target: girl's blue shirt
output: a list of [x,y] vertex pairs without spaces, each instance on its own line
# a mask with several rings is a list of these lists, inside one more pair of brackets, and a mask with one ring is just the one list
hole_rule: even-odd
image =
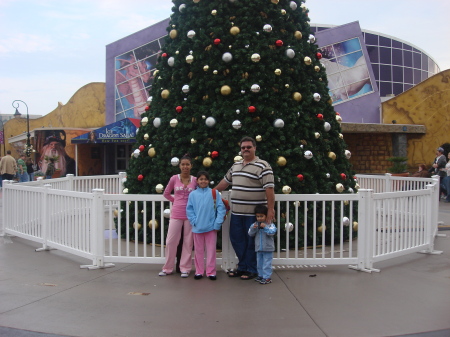
[[208,187],[203,189],[199,187],[194,191],[189,194],[189,196],[186,211],[187,216],[192,226],[192,233],[205,233],[214,230],[220,230],[222,225],[223,220],[226,213],[226,209],[223,203],[219,192],[216,192],[216,207],[214,207],[214,200],[212,194],[212,189]]

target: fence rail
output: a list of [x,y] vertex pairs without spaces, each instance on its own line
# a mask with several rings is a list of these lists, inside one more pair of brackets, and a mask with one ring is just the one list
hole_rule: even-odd
[[[372,263],[419,251],[434,254],[434,238],[437,232],[438,192],[438,176],[428,179],[365,175],[357,175],[361,189],[356,194],[310,195],[276,195],[276,221],[278,228],[273,264],[277,266],[290,267],[309,265],[349,265],[356,270],[375,271]],[[94,268],[104,268],[120,262],[137,263],[164,263],[165,258],[164,243],[168,225],[167,212],[172,206],[162,195],[136,195],[122,194],[123,174],[109,176],[79,177],[68,177],[20,184],[4,181],[3,198],[3,221],[0,235],[8,234],[17,236],[43,244],[40,250],[57,249],[91,260],[92,264],[81,267]],[[229,239],[229,217],[222,227],[222,249],[217,260],[224,270],[235,268],[237,260]],[[223,197],[229,199],[228,192],[224,192]],[[27,205],[27,211],[23,212],[23,205]]]

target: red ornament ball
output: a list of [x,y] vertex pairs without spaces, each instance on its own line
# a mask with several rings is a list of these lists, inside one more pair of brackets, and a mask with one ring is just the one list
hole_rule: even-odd
[[340,175],[342,180],[346,180],[347,177],[346,174],[342,173]]
[[145,111],[148,111],[150,108],[150,106],[146,106],[145,109]]
[[214,151],[211,153],[211,157],[213,158],[217,158],[219,155],[218,151]]
[[316,58],[320,60],[322,58],[322,54],[319,52],[316,53]]
[[299,180],[299,181],[303,181],[304,180],[304,176],[302,174],[298,174],[297,177]]
[[249,105],[248,110],[250,113],[255,113],[256,111],[256,107],[254,106],[250,106]]
[[145,147],[144,145],[141,145],[140,144],[139,149],[141,152],[144,151]]
[[335,112],[336,115],[340,116],[340,113],[339,112]]
[[183,109],[183,107],[181,106],[177,106],[176,108],[176,112],[179,113],[181,113]]
[[324,116],[323,118],[323,114],[317,114],[317,118],[320,118],[318,119],[323,120]]
[[279,47],[283,46],[283,41],[281,40],[277,40],[275,43],[276,46]]
[[144,177],[141,173],[140,175],[138,175],[137,179],[139,180],[137,181],[141,181],[145,178]]
[[169,55],[167,53],[163,53],[161,56],[165,58]]
[[214,44],[217,45],[219,45],[221,42],[221,40],[217,38],[217,39],[214,40]]

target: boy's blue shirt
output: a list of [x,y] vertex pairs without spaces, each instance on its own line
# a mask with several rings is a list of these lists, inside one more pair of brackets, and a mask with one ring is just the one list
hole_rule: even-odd
[[275,251],[274,236],[277,231],[276,226],[272,223],[268,224],[263,228],[259,228],[259,222],[255,222],[255,224],[258,224],[258,228],[253,227],[254,224],[250,226],[248,233],[250,237],[255,237],[255,251]]
[[218,192],[216,199],[216,208],[214,208],[214,202],[211,188],[207,187],[208,188],[198,188],[189,195],[186,211],[187,216],[192,226],[192,233],[203,233],[215,230],[220,230],[222,225],[223,220],[226,213],[226,209]]

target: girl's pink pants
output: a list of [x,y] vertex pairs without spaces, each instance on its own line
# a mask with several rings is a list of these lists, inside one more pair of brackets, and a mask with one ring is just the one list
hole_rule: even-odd
[[203,275],[205,271],[205,262],[204,260],[206,251],[206,276],[216,276],[216,252],[217,232],[213,230],[209,232],[203,233],[193,233],[194,240],[195,260],[195,267],[196,269],[195,274]]

